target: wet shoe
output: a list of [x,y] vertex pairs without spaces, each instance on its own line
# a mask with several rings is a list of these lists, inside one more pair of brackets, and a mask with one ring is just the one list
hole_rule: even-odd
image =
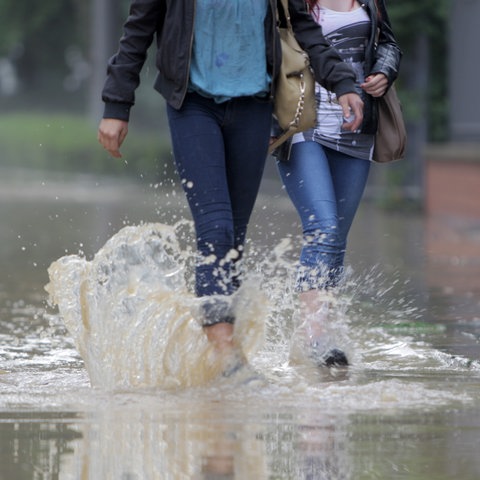
[[319,342],[315,342],[311,344],[310,356],[318,367],[344,367],[349,365],[349,363],[345,353],[341,350],[337,348],[331,348],[323,349],[321,344]]
[[243,361],[238,361],[238,363],[236,363],[226,368],[222,373],[222,377],[226,378],[231,377],[241,370],[245,366],[245,362]]
[[221,382],[225,385],[235,386],[246,385],[264,386],[267,382],[264,376],[251,367],[248,363],[239,363],[234,365],[228,369],[223,371],[221,377]]
[[335,367],[341,366],[343,367],[349,365],[348,359],[343,351],[337,348],[332,348],[323,354],[317,362],[318,366]]

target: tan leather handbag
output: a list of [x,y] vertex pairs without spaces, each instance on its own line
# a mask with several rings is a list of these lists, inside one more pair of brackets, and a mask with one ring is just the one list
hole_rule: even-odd
[[294,35],[288,9],[288,0],[281,1],[288,26],[280,28],[280,38],[282,50],[282,62],[276,86],[274,102],[274,114],[281,129],[281,132],[270,145],[269,152],[273,151],[295,133],[310,129],[315,126],[316,120],[315,82],[308,55],[299,45]]
[[405,154],[407,139],[407,134],[403,116],[402,108],[394,85],[392,85],[383,97],[378,98],[378,126],[375,141],[373,159],[375,162],[384,163],[402,159],[404,158]]

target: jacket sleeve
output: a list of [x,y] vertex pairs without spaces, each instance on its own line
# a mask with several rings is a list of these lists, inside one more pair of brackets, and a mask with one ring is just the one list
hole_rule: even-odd
[[385,4],[385,0],[377,0],[378,8],[378,43],[376,47],[375,58],[371,73],[382,73],[386,75],[390,86],[398,76],[402,54],[395,38]]
[[335,92],[338,97],[346,93],[355,92],[355,74],[352,68],[342,60],[335,48],[331,46],[324,36],[321,27],[315,22],[306,8],[304,0],[289,0],[288,3],[292,26],[299,45],[309,54],[311,65],[315,74],[316,81],[329,90]]
[[165,8],[165,0],[132,0],[129,15],[124,25],[124,32],[119,44],[118,52],[108,61],[107,76],[102,93],[102,99],[105,103],[104,118],[115,118],[128,121],[131,106],[135,103],[135,91],[140,82],[140,73],[147,56],[147,51],[151,44],[158,27],[159,18],[163,18],[162,12]]

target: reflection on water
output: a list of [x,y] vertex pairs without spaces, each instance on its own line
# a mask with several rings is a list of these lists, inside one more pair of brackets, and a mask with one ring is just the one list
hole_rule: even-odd
[[[262,382],[244,383],[242,377],[218,380],[215,371],[205,371],[210,356],[195,317],[196,300],[190,293],[193,252],[190,222],[178,222],[187,215],[182,195],[176,195],[174,186],[119,186],[103,178],[72,182],[23,176],[21,184],[9,181],[0,188],[0,256],[3,268],[0,284],[0,479],[314,479],[480,479],[479,438],[480,389],[478,289],[474,283],[460,289],[462,261],[450,262],[446,271],[435,256],[435,282],[431,282],[432,262],[422,217],[389,215],[365,203],[351,238],[351,272],[337,308],[337,333],[354,361],[348,372],[323,372],[287,363],[295,300],[291,290],[300,227],[290,204],[276,182],[265,184],[252,221],[246,269],[252,273],[236,300],[246,351]],[[50,296],[59,304],[62,315],[46,303],[48,282]]]
[[298,409],[278,410],[273,406],[262,406],[253,398],[245,403],[226,401],[220,397],[212,409],[213,399],[199,397],[195,403],[179,397],[176,407],[160,395],[131,399],[119,395],[112,401],[105,400],[95,413],[80,418],[67,412],[59,412],[56,417],[46,414],[34,419],[28,415],[15,414],[8,421],[0,423],[2,454],[9,461],[2,464],[2,478],[143,479],[305,479],[410,478],[471,479],[478,478],[478,462],[476,458],[479,422],[474,410],[446,414],[435,410],[423,411],[420,417],[417,410],[378,411],[373,415],[359,412],[343,415],[324,410],[321,405]]

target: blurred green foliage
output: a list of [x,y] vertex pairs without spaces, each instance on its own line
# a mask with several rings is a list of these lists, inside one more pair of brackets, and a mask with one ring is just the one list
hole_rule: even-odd
[[33,2],[29,0],[0,0],[0,56],[10,58],[14,63],[23,84],[27,86],[32,86],[53,76],[63,73],[66,69],[65,60],[66,49],[72,45],[78,45],[84,47],[88,44],[88,30],[85,30],[88,4],[79,0],[49,0],[45,2]]
[[0,116],[0,145],[2,145],[2,166],[14,166],[24,168],[56,170],[70,172],[97,173],[113,173],[117,175],[126,175],[154,181],[172,176],[173,164],[170,152],[170,144],[167,131],[162,134],[155,134],[137,129],[133,124],[130,129],[134,131],[127,139],[122,149],[123,158],[115,159],[108,155],[96,140],[96,130],[84,117],[65,114],[35,114],[13,113]]
[[416,54],[419,38],[425,34],[428,44],[428,57],[426,66],[428,74],[427,109],[428,127],[428,138],[430,142],[447,140],[448,108],[448,60],[449,26],[448,22],[451,1],[447,0],[423,0],[419,2],[415,0],[387,0],[388,11],[396,37],[404,53],[400,75],[399,89],[406,113],[411,117],[415,117],[418,100],[415,96],[426,92],[406,92],[407,80],[405,76],[419,74],[412,64]]
[[[0,96],[0,139],[2,146],[2,163],[44,166],[51,168],[86,169],[90,171],[110,171],[160,176],[158,164],[171,163],[168,135],[151,133],[166,130],[162,100],[152,87],[155,71],[151,54],[142,74],[142,86],[137,93],[137,102],[132,119],[140,126],[134,135],[130,134],[124,147],[127,164],[113,161],[100,149],[96,141],[96,126],[86,119],[89,90],[88,75],[74,88],[67,88],[65,80],[72,73],[72,51],[79,54],[73,62],[88,62],[91,45],[91,7],[98,0],[50,0],[46,2],[33,2],[29,0],[0,0],[0,61],[7,60],[14,67],[18,80],[18,90],[13,94]],[[428,136],[431,141],[445,140],[447,135],[448,111],[448,47],[448,27],[447,22],[450,2],[446,0],[387,0],[387,5],[395,33],[404,52],[403,63],[398,84],[406,115],[415,121],[418,116],[418,96],[426,92],[412,92],[408,78],[416,74],[412,65],[420,35],[426,35],[429,47],[428,72],[429,81],[428,96]],[[112,18],[123,19],[128,8],[129,0],[110,1]]]

